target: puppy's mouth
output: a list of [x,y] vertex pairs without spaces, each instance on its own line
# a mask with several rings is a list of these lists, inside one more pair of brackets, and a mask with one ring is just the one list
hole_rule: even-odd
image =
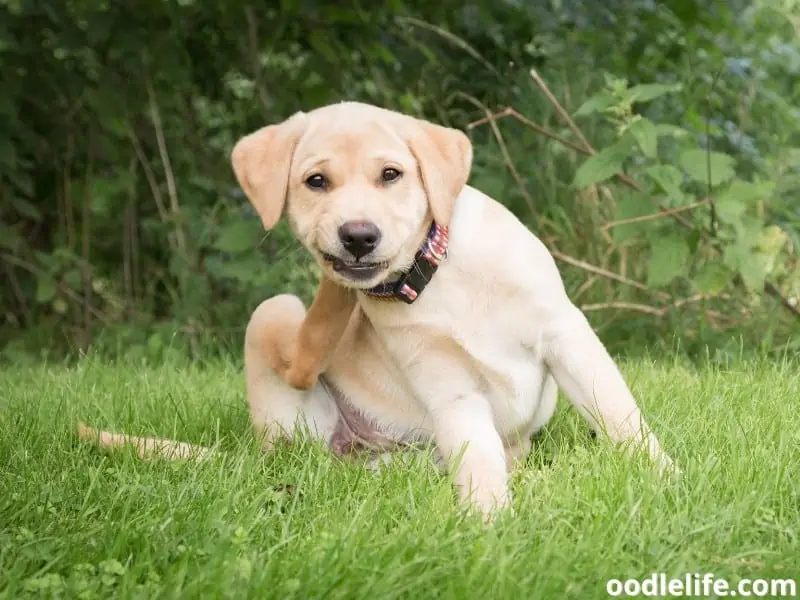
[[322,257],[331,264],[332,269],[337,273],[349,279],[357,281],[367,281],[374,278],[383,271],[387,269],[389,265],[389,261],[371,262],[360,260],[346,260],[336,256],[323,252]]

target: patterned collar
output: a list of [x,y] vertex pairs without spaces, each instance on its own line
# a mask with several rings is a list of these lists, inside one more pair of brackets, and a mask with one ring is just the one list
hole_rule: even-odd
[[364,292],[368,295],[379,299],[390,300],[399,299],[408,304],[412,304],[427,285],[438,268],[439,264],[447,259],[448,233],[448,228],[433,222],[426,239],[421,248],[416,254],[411,267],[395,281],[382,283]]

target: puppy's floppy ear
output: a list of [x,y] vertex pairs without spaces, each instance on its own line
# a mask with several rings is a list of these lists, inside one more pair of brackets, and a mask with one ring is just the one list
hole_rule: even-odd
[[415,125],[405,131],[407,142],[418,163],[422,179],[435,221],[444,226],[449,225],[457,198],[466,184],[470,174],[473,152],[471,141],[464,133],[456,129],[441,126],[422,120],[414,119]]
[[305,113],[299,112],[279,124],[264,127],[240,139],[235,145],[231,155],[231,161],[235,175],[241,187],[261,218],[265,228],[270,229],[276,225],[280,218],[284,208],[288,186],[289,174],[295,148],[307,125],[307,117]]

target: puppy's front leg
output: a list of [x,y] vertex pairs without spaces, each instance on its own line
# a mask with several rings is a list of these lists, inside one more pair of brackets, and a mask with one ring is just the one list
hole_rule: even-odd
[[436,444],[442,456],[455,469],[453,476],[461,499],[475,504],[487,517],[496,510],[507,507],[510,501],[508,486],[508,474],[505,452],[501,438],[494,426],[488,400],[478,393],[467,393],[456,397],[449,398],[445,405],[433,415],[434,435]]
[[478,392],[470,374],[452,362],[431,352],[421,366],[416,366],[408,373],[417,396],[429,411],[433,427],[434,440],[443,459],[449,463],[461,500],[475,504],[486,517],[490,517],[496,510],[507,507],[510,501],[505,451],[501,438],[495,427],[490,403],[484,395]]
[[634,398],[617,366],[581,311],[570,303],[552,322],[552,328],[546,344],[545,360],[559,386],[565,393],[571,402],[598,432],[607,434],[614,442],[627,443],[632,448],[643,447],[662,469],[672,466],[672,461],[662,450],[657,439],[646,423]]

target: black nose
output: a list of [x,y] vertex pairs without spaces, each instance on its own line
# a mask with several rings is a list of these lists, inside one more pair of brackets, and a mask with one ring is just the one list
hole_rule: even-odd
[[367,221],[348,221],[338,228],[338,233],[339,237],[345,249],[357,259],[359,259],[373,251],[377,246],[381,238],[381,231],[374,223]]

